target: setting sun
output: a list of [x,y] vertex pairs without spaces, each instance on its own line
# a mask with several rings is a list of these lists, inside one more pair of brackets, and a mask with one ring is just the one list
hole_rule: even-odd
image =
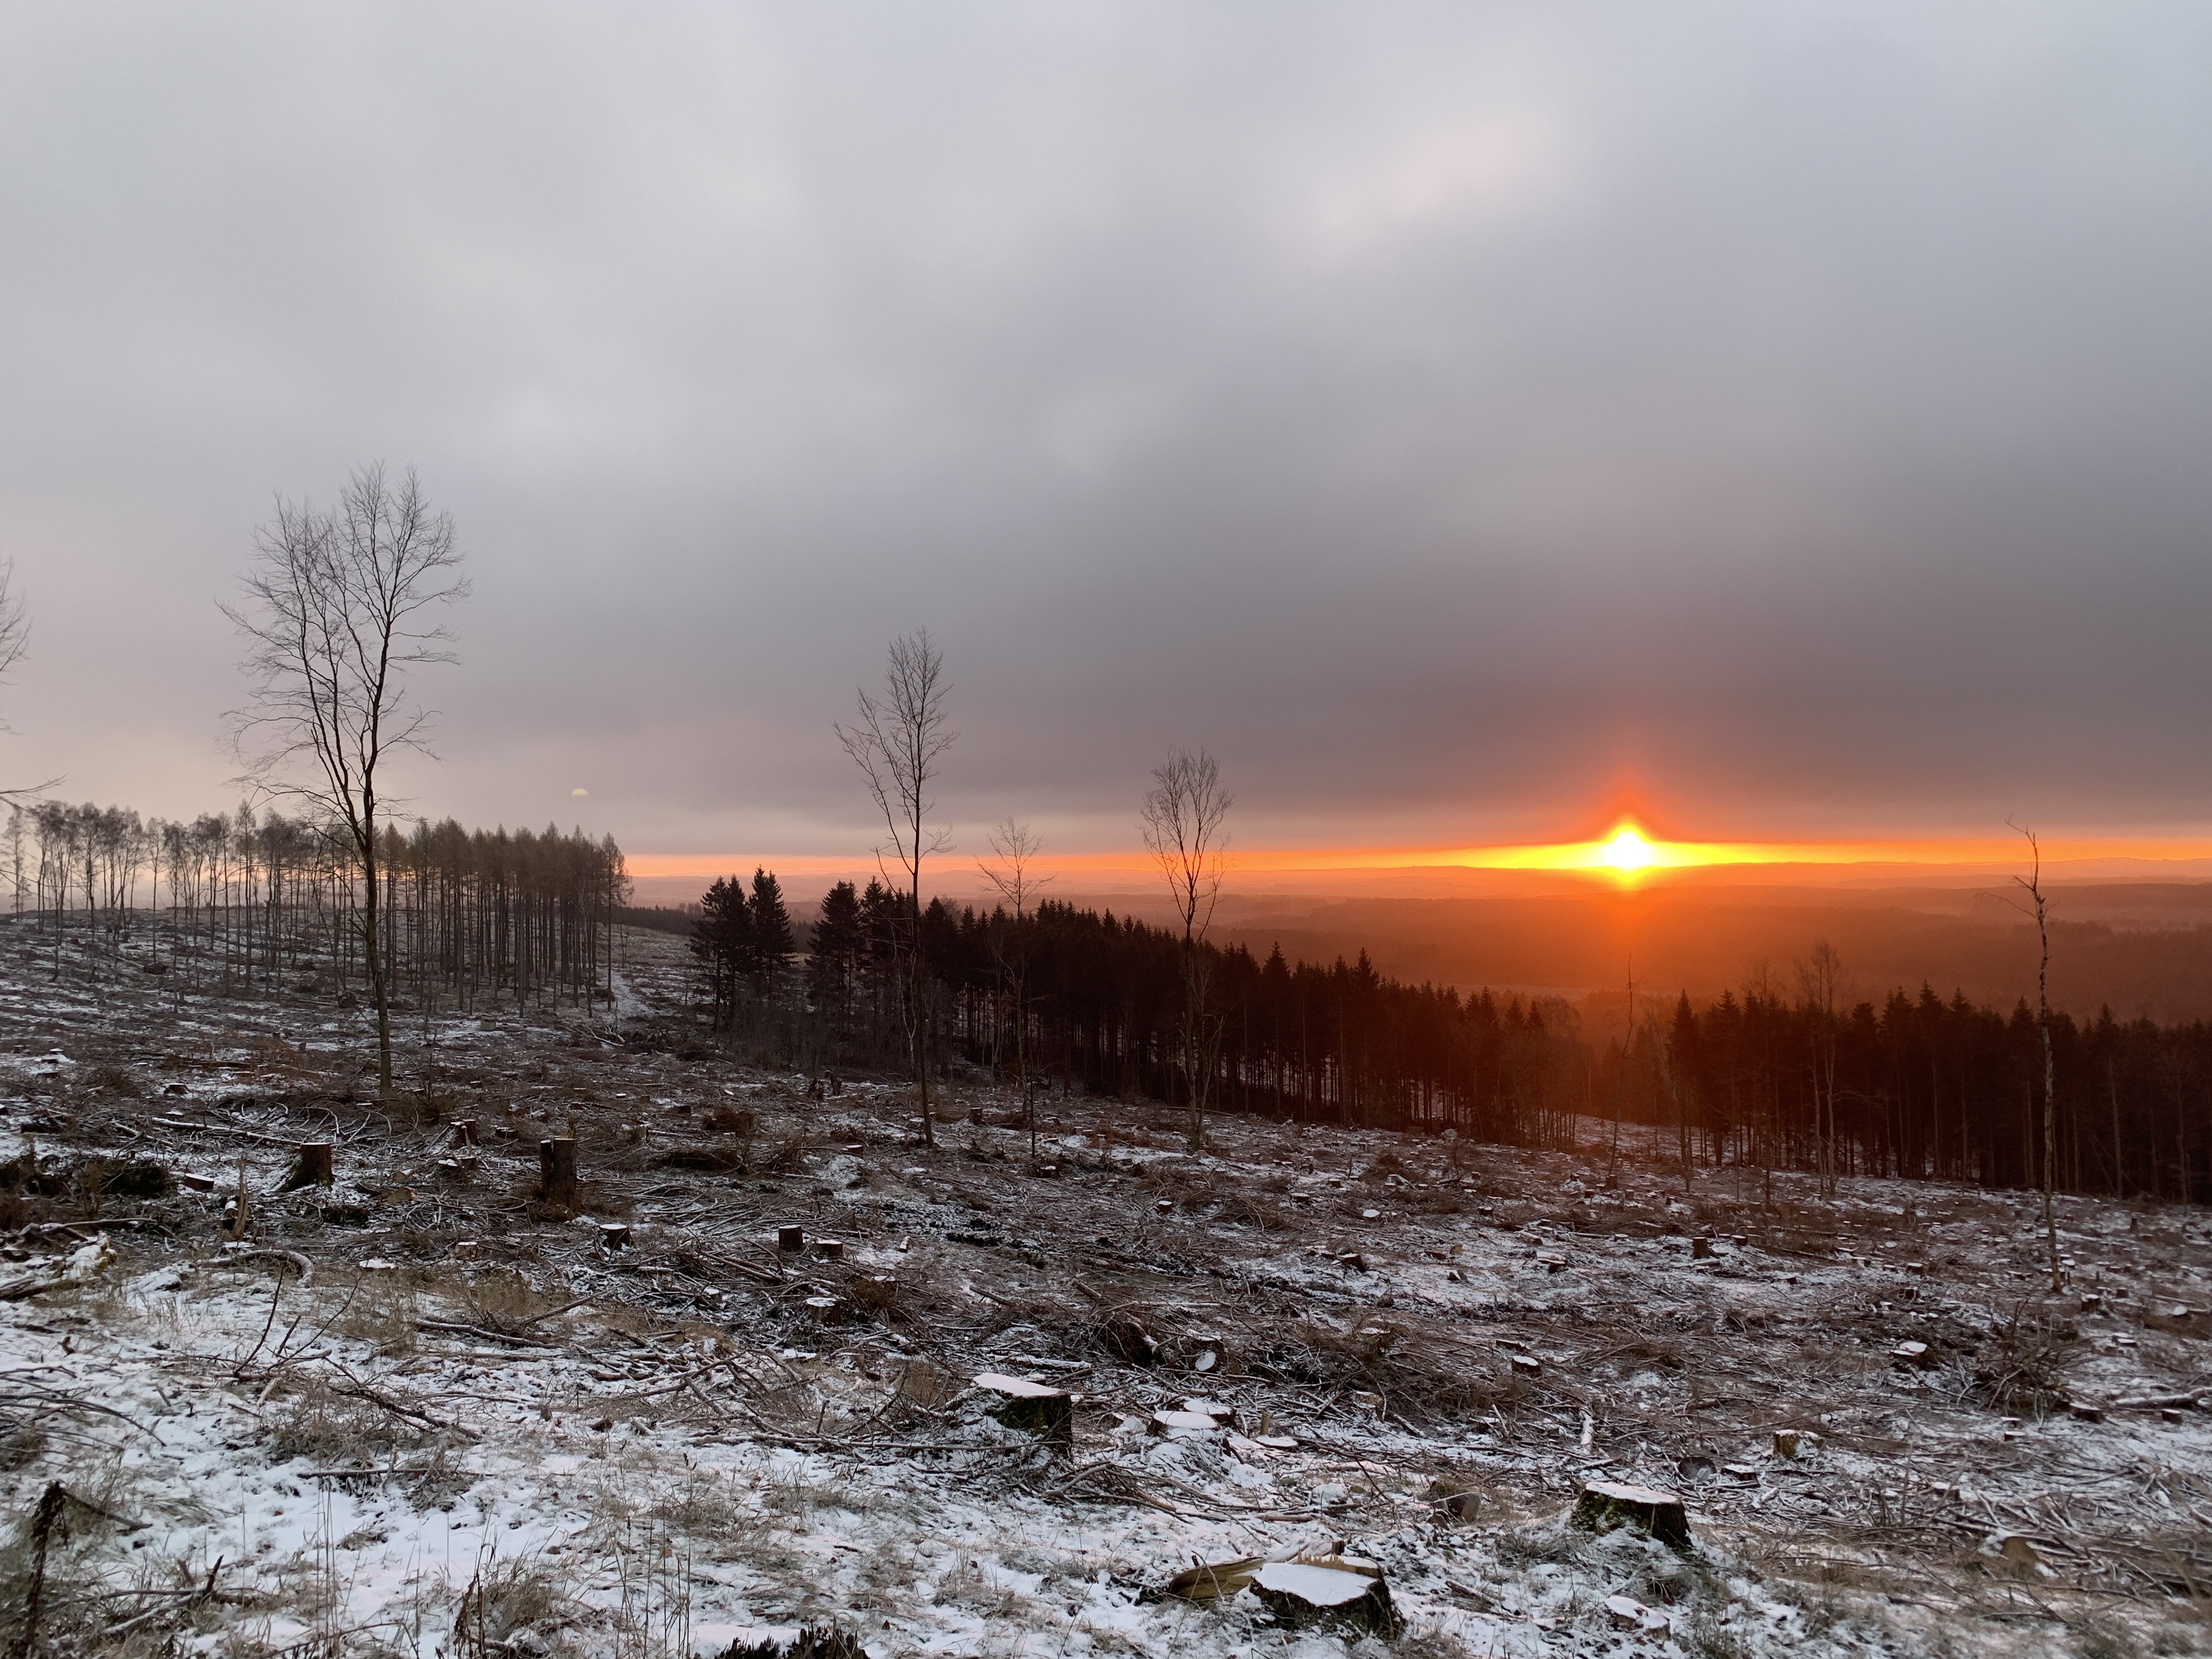
[[1639,871],[1650,866],[1656,860],[1656,850],[1638,831],[1633,825],[1623,824],[1602,847],[1601,862],[1615,870],[1626,872]]

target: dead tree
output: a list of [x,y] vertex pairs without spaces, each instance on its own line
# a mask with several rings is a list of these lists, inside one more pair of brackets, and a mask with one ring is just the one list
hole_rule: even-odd
[[1212,1069],[1214,1033],[1206,1009],[1210,962],[1203,948],[1225,872],[1228,840],[1223,825],[1234,798],[1220,783],[1216,761],[1202,748],[1194,753],[1178,747],[1153,770],[1153,785],[1141,802],[1139,828],[1144,845],[1166,878],[1181,927],[1183,988],[1182,1054],[1188,1098],[1187,1145],[1194,1154],[1203,1151],[1206,1107]]
[[[408,700],[408,668],[453,660],[446,629],[433,618],[468,592],[450,516],[430,507],[410,470],[393,486],[380,462],[355,471],[333,511],[277,498],[276,517],[257,532],[258,565],[246,580],[244,604],[222,608],[249,643],[242,667],[253,684],[248,703],[230,716],[234,741],[252,781],[270,793],[305,799],[335,828],[363,893],[358,925],[377,1020],[380,1097],[389,1098],[392,1089],[389,987],[382,930],[381,815],[390,812],[380,772],[387,757],[402,750],[424,750],[428,714]],[[313,766],[290,769],[305,756]]]
[[910,1031],[924,1143],[934,1146],[928,1079],[928,1025],[921,887],[924,859],[949,848],[949,833],[927,823],[936,805],[928,793],[943,757],[958,735],[947,728],[945,704],[950,689],[944,682],[942,658],[924,629],[891,641],[881,696],[859,690],[856,723],[835,728],[841,744],[863,772],[872,798],[886,823],[890,841],[877,849],[879,862],[887,855],[896,862],[905,903]]
[[2050,1027],[2047,978],[2050,953],[2046,896],[2041,892],[2039,842],[2033,830],[2021,828],[2031,852],[2031,869],[2027,878],[2014,877],[2014,883],[2027,895],[2028,903],[2014,905],[2035,919],[2039,942],[2038,1024],[2044,1066],[2043,1135],[2043,1212],[2051,1291],[2055,1294],[2063,1288],[2060,1254],[2056,1234],[2053,1195],[2056,1158],[2055,1118],[2055,1066]]

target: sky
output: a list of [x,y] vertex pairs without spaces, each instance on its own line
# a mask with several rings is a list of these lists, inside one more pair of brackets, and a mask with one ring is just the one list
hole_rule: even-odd
[[898,633],[929,628],[954,689],[940,813],[964,857],[1011,814],[1071,854],[1127,852],[1149,768],[1176,744],[1218,757],[1244,848],[1425,848],[1590,838],[1628,809],[1660,831],[1709,842],[2045,836],[2211,839],[2212,659],[2212,11],[2190,3],[1685,4],[312,6],[17,4],[0,11],[0,546],[33,618],[31,651],[0,696],[7,777],[174,817],[231,805],[239,643],[223,617],[277,495],[328,502],[362,462],[410,466],[455,520],[476,590],[453,617],[461,662],[422,673],[439,757],[407,775],[416,809],[475,823],[579,823],[646,859],[846,859],[873,844],[869,802],[832,732]]

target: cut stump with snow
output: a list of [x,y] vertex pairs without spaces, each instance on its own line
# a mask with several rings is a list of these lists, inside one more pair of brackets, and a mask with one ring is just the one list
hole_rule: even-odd
[[1627,1485],[1594,1481],[1586,1484],[1571,1517],[1571,1524],[1587,1530],[1607,1532],[1625,1526],[1632,1527],[1678,1550],[1687,1549],[1692,1542],[1685,1504],[1680,1496],[1655,1489]]
[[1073,1415],[1074,1397],[1066,1391],[1024,1378],[988,1372],[974,1377],[975,1384],[999,1397],[989,1409],[990,1415],[1006,1426],[1029,1432],[1054,1445],[1064,1447],[1073,1444]]
[[1402,1620],[1395,1608],[1382,1567],[1372,1562],[1340,1555],[1297,1557],[1289,1560],[1266,1562],[1252,1575],[1251,1590],[1283,1625],[1294,1628],[1324,1626],[1392,1638],[1402,1630]]
[[1163,1409],[1152,1413],[1146,1421],[1147,1432],[1157,1437],[1182,1438],[1211,1437],[1218,1431],[1221,1425],[1211,1413]]

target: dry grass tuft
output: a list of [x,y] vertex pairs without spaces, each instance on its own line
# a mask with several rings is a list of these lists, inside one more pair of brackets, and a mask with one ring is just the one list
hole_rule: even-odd
[[392,1275],[364,1273],[357,1279],[331,1328],[341,1336],[373,1344],[380,1352],[392,1357],[414,1352],[417,1344],[418,1297],[415,1287]]
[[368,1399],[337,1393],[325,1379],[309,1376],[290,1383],[265,1421],[272,1461],[303,1460],[316,1465],[356,1465],[366,1456],[385,1458],[422,1443],[421,1426]]
[[503,1652],[513,1638],[526,1631],[540,1633],[569,1622],[575,1608],[556,1572],[538,1557],[528,1556],[508,1561],[487,1559],[462,1592],[454,1617],[453,1659],[489,1659],[496,1652]]
[[514,1334],[561,1305],[537,1291],[520,1273],[502,1269],[471,1276],[460,1286],[459,1301],[467,1316],[467,1322],[491,1330]]

